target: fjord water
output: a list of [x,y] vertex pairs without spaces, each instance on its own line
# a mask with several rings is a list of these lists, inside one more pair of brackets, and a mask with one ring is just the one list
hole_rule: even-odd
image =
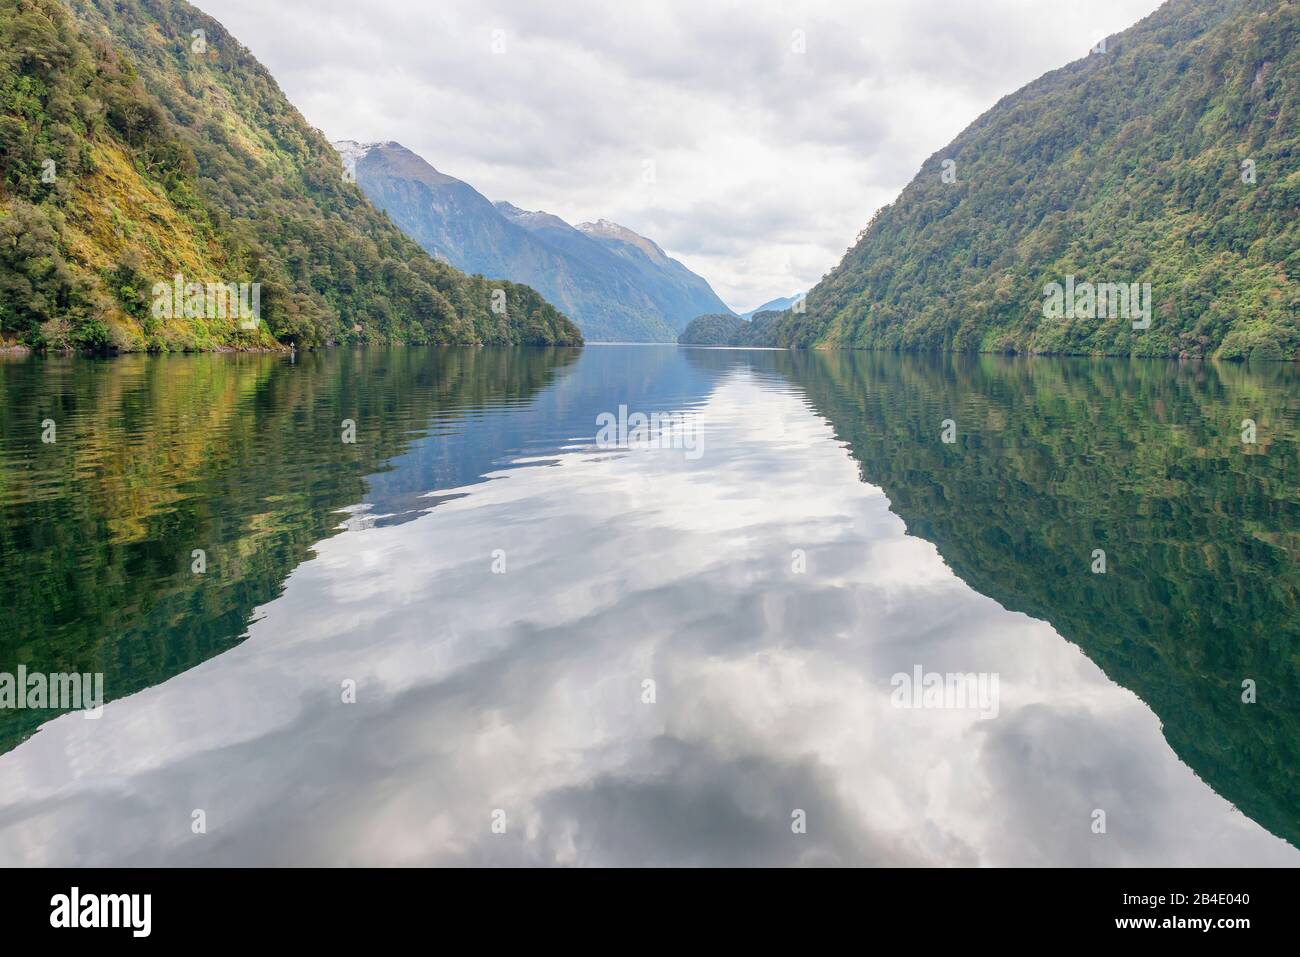
[[[379,349],[298,355],[19,360],[0,363],[1,672],[103,671],[107,704],[100,719],[32,710],[0,710],[0,864],[1300,864],[1300,384],[1294,367],[595,346],[575,350]],[[597,415],[688,412],[703,431],[700,449],[596,446]],[[997,676],[995,707],[900,707],[892,677],[915,671]],[[1242,442],[1242,420],[1255,421],[1256,442]]]

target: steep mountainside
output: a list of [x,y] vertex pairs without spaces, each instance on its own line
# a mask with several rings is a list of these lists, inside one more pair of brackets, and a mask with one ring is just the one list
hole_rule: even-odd
[[[159,349],[275,346],[276,341],[309,346],[333,341],[484,342],[579,342],[577,329],[528,287],[470,278],[428,257],[346,181],[337,154],[285,99],[268,73],[217,21],[178,0],[0,0],[0,331],[6,339],[53,347]],[[261,321],[245,325],[206,302],[165,303],[154,290],[171,286],[179,273],[182,283],[258,284]]]
[[[879,211],[840,264],[809,293],[805,315],[784,315],[772,331],[782,344],[897,349],[1291,358],[1300,350],[1300,96],[1300,3],[1284,0],[1171,0],[1145,20],[1104,42],[1106,48],[1051,73],[1004,99],[928,160],[895,203]],[[1070,281],[1077,283],[1150,283],[1151,323],[1143,330],[1141,316],[1104,315],[1079,298],[1074,317],[1044,318],[1045,285]]]
[[428,252],[467,272],[500,275],[533,286],[576,321],[587,337],[598,340],[669,341],[697,314],[728,309],[704,280],[668,256],[653,242],[613,223],[584,224],[576,229],[555,215],[519,209],[506,201],[494,204],[468,184],[440,172],[416,154],[397,143],[367,144],[344,141],[335,144],[355,173],[356,180],[367,196]]
[[674,329],[681,329],[693,318],[707,311],[731,312],[705,280],[688,269],[680,262],[670,257],[653,241],[617,224],[601,219],[594,223],[581,223],[576,230],[613,253],[640,275]]
[[376,148],[347,141],[334,144],[366,195],[431,255],[467,272],[504,277],[512,263],[528,259],[538,272],[560,268],[560,259],[532,241],[529,236],[503,219],[491,202],[466,183],[439,172],[415,154],[394,142]]

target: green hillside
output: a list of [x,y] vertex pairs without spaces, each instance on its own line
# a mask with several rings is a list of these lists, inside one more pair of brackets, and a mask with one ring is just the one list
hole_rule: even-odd
[[701,315],[692,320],[678,336],[679,345],[719,345],[723,344],[740,345],[750,328],[749,322],[733,314],[719,314]]
[[[424,253],[346,181],[337,154],[288,102],[264,68],[219,23],[184,2],[156,0],[0,0],[0,337],[34,346],[135,350],[253,348],[350,342],[513,343],[578,343],[578,329],[527,286],[466,276]],[[155,310],[155,283],[171,283],[178,273],[189,283],[260,283],[260,322],[248,330],[228,316]]]
[[[1300,349],[1300,97],[1300,4],[1279,0],[1172,0],[1137,25],[1107,40],[1105,47],[1007,96],[926,162],[895,203],[880,210],[839,265],[808,294],[805,315],[784,314],[772,327],[771,343],[859,348],[1240,358],[1293,358]],[[1135,329],[1129,317],[1044,319],[1044,285],[1072,277],[1079,283],[1150,283],[1151,321],[1148,329]]]
[[751,318],[747,319],[730,314],[716,314],[702,315],[691,321],[678,337],[678,343],[684,345],[712,345],[757,346],[768,344],[768,324],[780,318],[783,313],[773,310],[756,312]]

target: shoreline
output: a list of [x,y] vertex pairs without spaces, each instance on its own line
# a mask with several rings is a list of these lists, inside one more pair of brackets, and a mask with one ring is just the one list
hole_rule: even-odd
[[295,355],[341,348],[383,347],[388,348],[425,347],[448,348],[567,348],[635,346],[670,346],[675,348],[750,351],[848,353],[861,352],[940,356],[999,357],[1007,359],[1088,359],[1199,362],[1250,365],[1290,365],[1300,367],[1300,356],[1259,358],[1243,357],[1222,358],[1211,356],[1116,354],[1077,352],[1015,352],[967,350],[913,349],[883,349],[867,347],[847,347],[818,344],[811,347],[654,342],[589,341],[581,343],[380,343],[376,342],[330,343],[299,349],[287,346],[236,347],[224,345],[208,349],[156,350],[117,350],[106,352],[75,350],[45,350],[14,342],[0,343],[0,360],[19,359],[31,357],[54,358],[112,358],[130,356],[182,356],[247,354],[252,355]]

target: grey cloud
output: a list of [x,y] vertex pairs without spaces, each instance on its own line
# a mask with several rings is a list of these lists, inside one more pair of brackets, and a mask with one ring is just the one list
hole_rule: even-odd
[[[1003,94],[1085,52],[1092,22],[1113,32],[1151,11],[1157,0],[1104,0],[1081,14],[1049,0],[1004,0],[958,6],[941,0],[858,3],[817,1],[796,9],[775,0],[737,6],[680,0],[648,4],[537,4],[519,0],[452,0],[435,6],[403,0],[285,0],[271,8],[258,0],[202,0],[201,4],[262,59],[292,99],[331,139],[398,140],[494,199],[550,210],[573,222],[609,217],[651,237],[706,276],[729,303],[757,302],[813,284],[834,265],[877,207],[893,198],[925,160]],[[644,158],[656,158],[662,176],[655,191],[635,188]],[[797,177],[825,181],[800,187],[784,215],[771,207]],[[745,164],[731,163],[717,151],[720,143],[744,144]],[[505,31],[505,54],[491,53],[492,30]],[[806,53],[791,50],[794,30],[804,31]]]
[[[665,736],[653,740],[626,768],[583,785],[557,790],[543,797],[539,805],[550,832],[570,835],[579,861],[592,865],[690,866],[907,865],[923,861],[893,840],[872,833],[836,798],[834,779],[811,758],[786,763],[761,755],[736,756],[716,755],[700,745]],[[792,814],[797,808],[806,815],[807,833],[792,832]]]

